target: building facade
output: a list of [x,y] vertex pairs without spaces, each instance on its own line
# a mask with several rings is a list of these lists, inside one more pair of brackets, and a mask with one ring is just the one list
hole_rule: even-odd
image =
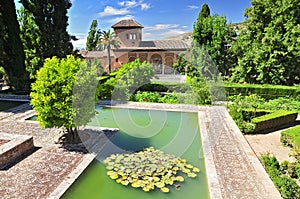
[[[131,19],[129,20],[123,20],[113,25],[112,27],[116,35],[116,39],[119,43],[119,47],[112,49],[111,56],[112,70],[116,69],[120,67],[124,64],[139,58],[141,62],[146,61],[152,64],[157,74],[170,74],[173,72],[171,68],[176,61],[180,52],[184,52],[189,47],[188,43],[182,40],[165,40],[143,41],[142,38],[142,32],[143,26],[135,21]],[[94,59],[94,58],[102,60],[103,66],[108,68],[108,60],[106,51],[81,51],[82,56],[88,59]]]

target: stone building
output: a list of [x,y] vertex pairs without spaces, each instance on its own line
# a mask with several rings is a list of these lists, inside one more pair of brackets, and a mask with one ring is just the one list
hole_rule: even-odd
[[[185,51],[189,47],[188,43],[182,40],[165,40],[143,41],[142,38],[142,32],[143,26],[135,21],[131,19],[128,20],[123,20],[113,25],[112,27],[116,35],[116,38],[119,42],[119,48],[112,49],[111,56],[112,65],[112,69],[116,69],[122,66],[122,64],[132,61],[138,58],[142,61],[146,61],[152,64],[157,74],[172,74],[171,66],[175,63],[179,53]],[[103,66],[108,67],[107,51],[81,51],[82,56],[88,59],[95,59],[93,58],[101,59],[103,63]]]

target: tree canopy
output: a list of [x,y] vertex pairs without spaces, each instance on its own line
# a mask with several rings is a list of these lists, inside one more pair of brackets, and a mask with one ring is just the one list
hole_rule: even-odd
[[98,25],[97,20],[93,20],[91,25],[90,28],[87,38],[86,46],[86,50],[91,51],[96,50],[100,38],[99,31],[97,28]]
[[233,30],[227,25],[226,18],[223,14],[223,16],[216,15],[210,16],[210,10],[207,4],[204,4],[200,12],[197,20],[194,25],[194,29],[192,35],[194,41],[198,43],[198,45],[204,48],[218,67],[219,71],[224,75],[228,75],[228,71],[232,64],[232,56],[228,50],[228,43],[231,42],[232,38],[234,34]]
[[13,0],[6,0],[4,1],[0,1],[0,65],[3,66],[9,76],[9,80],[12,85],[17,89],[24,89],[20,87],[23,87],[21,79],[25,77],[25,56],[23,46],[20,37],[20,30],[17,18],[15,5]]
[[66,58],[62,58],[60,59],[56,57],[46,59],[44,65],[37,73],[36,82],[32,84],[32,91],[30,95],[32,105],[37,114],[37,119],[40,123],[42,127],[48,128],[59,127],[64,127],[72,139],[73,142],[78,142],[78,136],[77,127],[86,125],[95,114],[95,92],[97,85],[97,70],[95,64],[89,64],[85,61],[70,55]]
[[61,58],[65,57],[73,52],[73,47],[71,41],[71,37],[67,31],[68,21],[67,10],[71,8],[72,4],[71,4],[70,0],[46,0],[42,1],[38,0],[19,0],[23,5],[25,9],[32,13],[33,19],[39,30],[41,35],[40,43],[40,47],[42,54],[42,59],[50,58],[54,56]]
[[255,0],[251,0],[252,6],[244,11],[247,18],[245,24],[245,29],[240,33],[237,41],[233,47],[235,53],[238,57],[238,65],[234,70],[232,80],[236,82],[260,83],[271,84],[280,84],[291,85],[295,83],[300,83],[300,66],[299,68],[300,60],[300,1],[294,0],[287,0],[283,1],[279,0],[267,0],[263,1]]

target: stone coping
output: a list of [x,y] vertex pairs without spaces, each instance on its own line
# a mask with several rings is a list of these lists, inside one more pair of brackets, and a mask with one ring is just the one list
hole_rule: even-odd
[[58,185],[58,187],[46,198],[51,199],[58,199],[62,197],[62,196],[75,181],[84,171],[91,163],[94,159],[97,156],[94,154],[86,154],[83,158],[82,162],[68,175],[62,183]]
[[7,143],[0,145],[0,169],[4,168],[14,160],[34,147],[33,141],[33,137],[32,136],[20,135],[14,134],[0,133],[0,139],[3,140],[9,140]]
[[30,102],[30,97],[26,95],[21,95],[5,94],[0,94],[0,100],[9,101],[24,102]]

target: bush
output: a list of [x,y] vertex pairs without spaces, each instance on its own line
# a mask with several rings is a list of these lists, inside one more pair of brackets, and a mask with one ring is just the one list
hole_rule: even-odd
[[255,124],[255,132],[265,130],[278,127],[283,125],[288,124],[295,122],[296,119],[298,114],[297,112],[287,111],[283,111],[285,110],[281,111],[276,111],[272,113],[268,114],[258,117],[252,119],[251,122]]
[[225,89],[228,97],[229,96],[242,94],[240,95],[248,95],[255,94],[268,99],[274,99],[274,98],[286,96],[297,97],[299,93],[299,87],[295,86],[288,86],[274,85],[262,84],[264,85],[256,84],[243,84],[231,83],[226,83],[225,85]]
[[285,164],[281,166],[276,158],[277,157],[271,156],[268,154],[264,154],[262,155],[261,155],[260,159],[264,167],[272,180],[274,184],[281,194],[283,198],[293,199],[298,198],[300,197],[300,188],[295,181],[290,176],[286,175],[281,172],[280,168],[286,168],[286,162]]
[[158,103],[160,101],[161,95],[159,93],[155,92],[142,92],[138,91],[137,93],[131,96],[131,100],[137,102],[149,102]]
[[300,125],[298,125],[296,126],[291,128],[283,131],[281,133],[281,137],[280,139],[284,146],[290,146],[297,150],[297,149],[300,150]]
[[140,63],[139,59],[136,60],[123,65],[119,70],[112,73],[108,75],[102,76],[99,79],[99,84],[97,90],[97,95],[100,100],[111,100],[113,95],[114,100],[129,100],[130,93],[134,93],[135,90],[140,86],[150,83],[150,79],[154,76],[154,71],[152,65],[146,62]]
[[175,104],[180,102],[174,93],[170,94],[165,94],[167,95],[161,96],[159,93],[155,92],[142,92],[138,91],[137,93],[131,96],[131,100],[133,101],[140,102],[147,102],[160,103]]

